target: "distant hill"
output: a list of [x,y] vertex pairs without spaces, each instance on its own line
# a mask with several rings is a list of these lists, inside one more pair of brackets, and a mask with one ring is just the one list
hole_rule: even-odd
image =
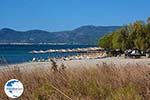
[[98,38],[106,34],[116,30],[117,29],[121,27],[117,26],[95,26],[89,25],[87,26],[83,26],[73,30],[69,31],[51,32],[49,32],[41,30],[32,30],[21,32],[23,31],[17,31],[12,29],[6,28],[4,28],[0,30],[0,43],[57,43],[74,44],[97,44]]

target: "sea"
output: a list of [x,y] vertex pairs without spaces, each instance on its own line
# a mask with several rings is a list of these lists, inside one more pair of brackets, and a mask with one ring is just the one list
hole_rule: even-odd
[[20,44],[18,45],[14,44],[16,45],[8,44],[1,44],[0,47],[0,66],[2,63],[9,64],[16,64],[21,63],[28,62],[32,61],[33,58],[37,59],[41,59],[56,58],[66,57],[76,55],[79,53],[75,52],[66,52],[62,53],[62,52],[41,53],[30,53],[33,51],[38,51],[43,50],[43,51],[51,49],[70,49],[83,48],[94,47],[98,47],[95,45],[48,45],[50,44],[46,45],[39,44],[35,45],[20,45]]

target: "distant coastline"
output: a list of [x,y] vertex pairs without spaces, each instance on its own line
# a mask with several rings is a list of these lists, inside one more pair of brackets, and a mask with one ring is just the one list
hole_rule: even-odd
[[[0,43],[0,45],[91,45],[89,44],[83,44],[75,43],[71,44],[67,43]],[[95,44],[95,46],[96,46],[96,45]]]

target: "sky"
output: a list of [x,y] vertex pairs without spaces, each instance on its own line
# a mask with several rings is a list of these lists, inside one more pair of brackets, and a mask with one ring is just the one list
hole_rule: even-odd
[[116,26],[125,25],[129,23],[133,22],[137,20],[143,20],[145,21],[150,15],[150,0],[0,0],[0,28],[10,28],[21,31],[25,31],[34,29],[38,29],[50,31],[54,31],[71,30],[84,25],[108,26]]

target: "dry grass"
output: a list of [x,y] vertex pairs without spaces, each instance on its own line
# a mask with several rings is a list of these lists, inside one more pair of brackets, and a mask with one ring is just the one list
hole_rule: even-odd
[[[49,68],[46,70],[37,69],[32,71],[33,72],[23,72],[17,67],[5,70],[4,69],[0,71],[0,90],[3,90],[4,83],[10,79],[15,78],[15,79],[19,79],[24,85],[25,90],[22,96],[21,96],[19,100],[150,100],[150,68],[145,66],[136,65],[134,66],[128,65],[124,67],[119,67],[112,64],[112,65],[103,64],[102,66],[98,65],[97,66],[96,68],[82,68],[82,66],[77,68],[71,69],[64,68],[64,64],[62,68],[55,70],[51,70],[53,69]],[[5,95],[4,91],[0,91],[0,100],[8,100],[7,96]]]

